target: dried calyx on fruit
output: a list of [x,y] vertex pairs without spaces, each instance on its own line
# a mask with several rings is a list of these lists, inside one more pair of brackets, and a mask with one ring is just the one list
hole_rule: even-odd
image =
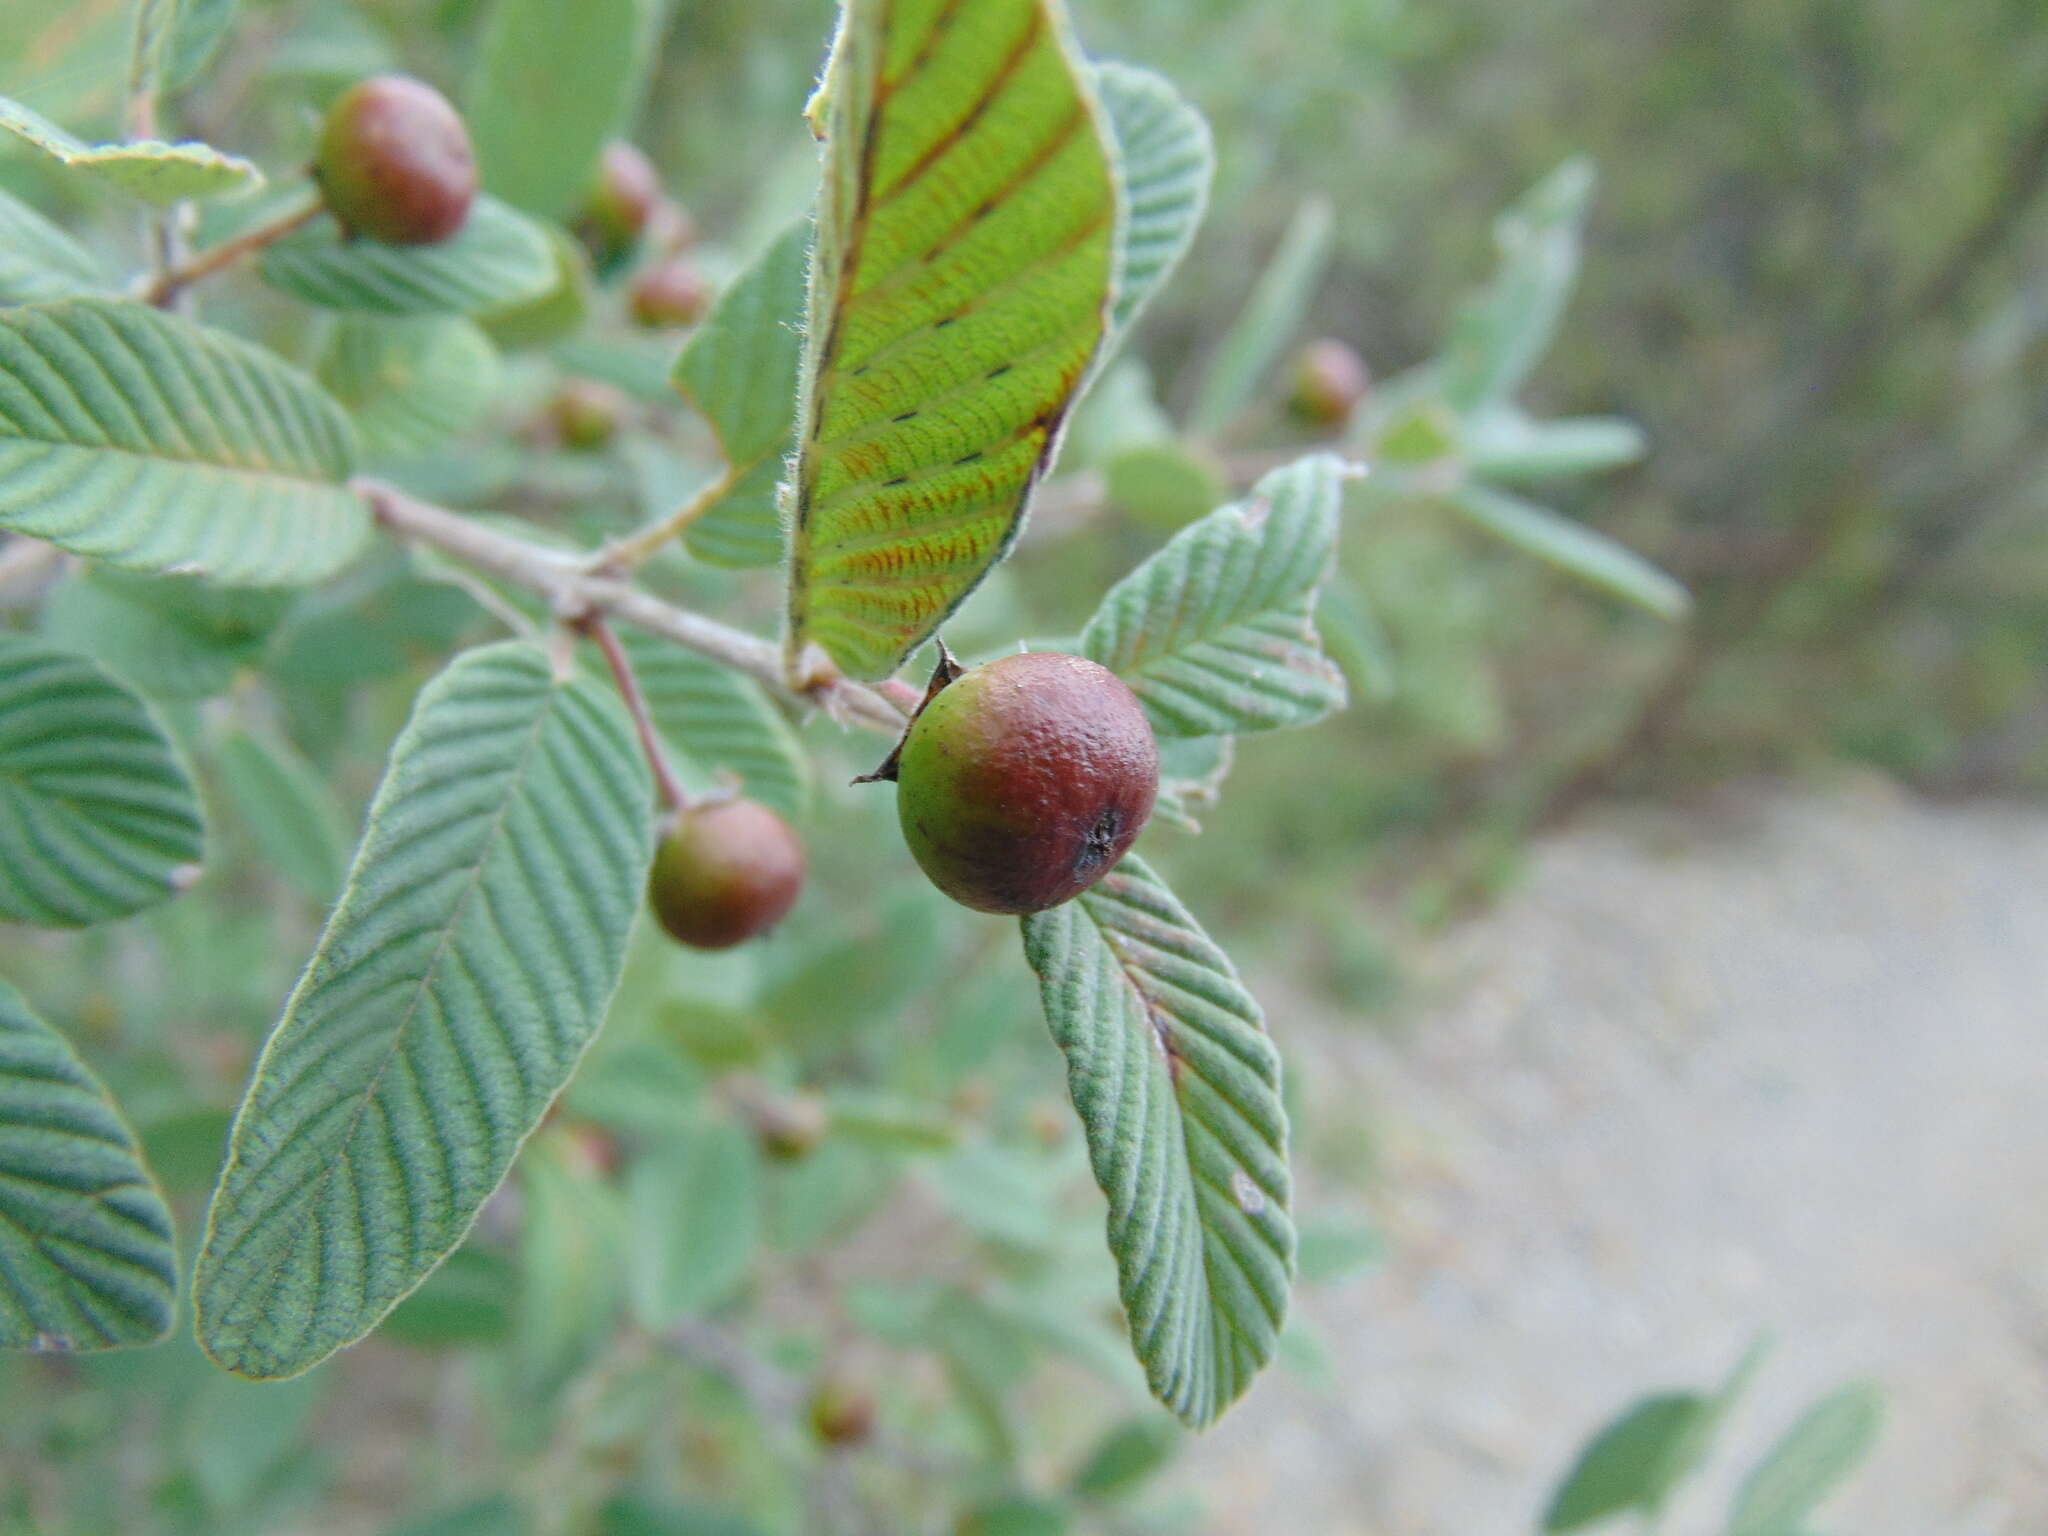
[[688,260],[673,258],[648,267],[631,284],[629,299],[632,316],[637,323],[648,328],[691,326],[701,320],[711,305],[712,290],[702,274]]
[[628,142],[616,139],[606,145],[600,157],[597,176],[576,228],[602,267],[623,260],[639,242],[664,199],[658,171],[644,153]]
[[1370,377],[1364,360],[1348,343],[1332,338],[1322,338],[1306,343],[1296,354],[1290,405],[1297,416],[1315,425],[1336,426],[1346,422],[1370,388]]
[[1157,792],[1159,760],[1155,738],[1138,700],[1118,677],[1093,661],[1058,653],[1023,653],[961,673],[945,656],[926,700],[888,762],[872,777],[896,779],[902,833],[917,863],[940,890],[962,904],[988,913],[1027,914],[1059,905],[1088,889],[1121,860],[1150,816]]
[[721,950],[762,934],[780,920],[795,903],[803,884],[806,857],[794,832],[780,816],[759,803],[741,798],[693,803],[675,813],[656,850],[648,885],[649,904],[664,930],[682,945]]
[[327,206],[349,234],[394,244],[428,244],[446,240],[462,229],[477,191],[477,172],[471,142],[461,117],[441,93],[410,77],[387,75],[359,81],[336,101],[325,118],[313,171]]

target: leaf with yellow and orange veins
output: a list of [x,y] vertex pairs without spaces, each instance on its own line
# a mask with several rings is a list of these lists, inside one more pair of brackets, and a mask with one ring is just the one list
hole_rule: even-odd
[[794,467],[789,647],[794,658],[815,646],[849,674],[884,676],[929,635],[1003,555],[1020,525],[1031,490],[1050,464],[1070,404],[1103,337],[1114,296],[1119,195],[1111,140],[1059,0],[847,0],[812,119],[825,141]]

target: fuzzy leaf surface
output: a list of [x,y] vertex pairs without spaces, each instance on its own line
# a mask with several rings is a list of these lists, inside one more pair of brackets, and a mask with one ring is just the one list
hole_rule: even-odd
[[1133,689],[1160,736],[1202,737],[1304,724],[1340,708],[1347,697],[1343,674],[1323,653],[1314,620],[1317,589],[1332,563],[1346,465],[1333,455],[1316,454],[1265,475],[1245,500],[1225,506],[1185,528],[1111,589],[1081,635],[1080,652],[1114,671]]
[[480,194],[461,230],[448,240],[432,245],[392,245],[370,240],[344,240],[335,219],[326,215],[265,249],[258,263],[263,280],[289,295],[322,308],[388,315],[481,314],[541,297],[555,286],[560,275],[556,255],[543,228],[495,198]]
[[1133,1347],[1157,1398],[1190,1425],[1205,1426],[1235,1401],[1274,1354],[1286,1315],[1295,1244],[1278,1053],[1265,1032],[1261,1012],[1224,955],[1144,862],[1129,856],[1093,889],[1067,904],[1022,920],[1026,958],[1039,979],[1046,1018],[1067,1061],[1070,1094],[1081,1119],[1096,1180],[1109,1200],[1108,1234]]
[[91,293],[105,286],[105,276],[96,258],[35,208],[0,189],[0,306],[44,302]]
[[814,644],[845,671],[866,678],[888,674],[951,613],[1003,555],[1019,529],[1031,491],[1050,466],[1071,403],[1103,338],[1113,297],[1118,193],[1107,130],[1058,0],[847,0],[812,118],[825,141],[794,468],[789,636],[797,655]]
[[122,917],[172,897],[203,856],[204,828],[197,794],[163,730],[142,701],[86,657],[26,636],[0,633],[0,920],[61,927],[83,926]]
[[341,484],[354,466],[354,435],[343,412],[302,374],[264,350],[144,306],[94,298],[0,310],[0,525],[127,568],[204,575],[226,584],[283,585],[319,581],[353,558],[367,534],[368,516],[360,500]]
[[109,1096],[57,1032],[35,1014],[12,984],[0,979],[0,1349],[86,1350],[151,1343],[167,1334],[172,1323],[177,1280],[171,1214],[143,1162],[138,1142]]
[[201,199],[252,191],[264,183],[262,172],[250,162],[197,142],[167,143],[151,140],[93,145],[83,141],[17,101],[0,96],[0,127],[81,176],[160,207],[186,199]]
[[237,1119],[194,1282],[201,1341],[218,1362],[247,1376],[293,1376],[367,1333],[458,1244],[591,1040],[614,989],[651,854],[651,780],[622,708],[593,680],[558,681],[539,647],[514,642],[466,652],[426,688],[395,747],[340,903],[259,1062]]
[[1215,168],[1213,140],[1205,118],[1162,76],[1151,70],[1107,61],[1095,67],[1095,85],[1113,128],[1126,211],[1119,244],[1111,345],[1126,332],[1172,274],[1193,241],[1205,211]]

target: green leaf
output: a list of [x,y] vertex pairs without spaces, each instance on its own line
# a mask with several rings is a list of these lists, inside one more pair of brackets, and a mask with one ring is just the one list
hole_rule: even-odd
[[468,123],[484,186],[503,200],[532,214],[560,220],[576,214],[591,188],[601,147],[620,127],[638,90],[641,24],[639,0],[582,0],[571,6],[556,0],[494,0],[466,95]]
[[1216,348],[1190,413],[1189,426],[1197,435],[1212,436],[1222,431],[1252,400],[1267,372],[1298,332],[1329,261],[1333,222],[1330,204],[1318,196],[1302,203],[1246,302]]
[[57,1350],[99,1349],[154,1342],[170,1331],[177,1281],[171,1217],[115,1104],[58,1033],[36,1016],[13,986],[0,979],[0,1277],[0,1347]]
[[724,1119],[707,1119],[647,1149],[637,1158],[627,1179],[630,1233],[627,1272],[632,1309],[642,1326],[659,1331],[688,1314],[708,1312],[731,1298],[745,1282],[753,1262],[759,1237],[758,1153],[747,1131]]
[[811,119],[826,140],[798,417],[789,631],[793,657],[814,645],[847,672],[867,678],[888,674],[950,614],[1009,548],[1033,488],[1049,466],[1074,395],[1102,339],[1112,293],[1117,194],[1110,152],[1060,0],[848,0]]
[[1487,487],[1468,483],[1451,494],[1450,504],[1476,526],[1573,576],[1669,620],[1681,617],[1690,609],[1689,595],[1677,581],[1624,546],[1553,511]]
[[[489,309],[476,317],[491,341],[506,349],[540,347],[572,336],[581,328],[589,313],[594,280],[588,255],[583,246],[560,225],[550,224],[542,226],[550,248],[554,270],[549,286],[535,297]],[[606,352],[614,345],[607,342]]]
[[1219,803],[1223,784],[1235,761],[1235,736],[1221,735],[1205,737],[1168,737],[1160,741],[1160,782],[1153,815],[1188,832],[1201,831],[1200,815]]
[[1172,1422],[1150,1415],[1118,1423],[1098,1442],[1074,1476],[1070,1490],[1078,1497],[1103,1498],[1128,1494],[1168,1466],[1181,1447],[1185,1436]]
[[144,704],[88,659],[26,636],[0,633],[0,920],[69,927],[113,920],[164,900],[190,884],[203,853],[203,826],[197,796],[169,741]]
[[528,1536],[532,1525],[523,1507],[512,1496],[500,1494],[480,1498],[415,1519],[409,1519],[387,1531],[385,1536]]
[[176,90],[188,84],[207,65],[234,24],[240,0],[180,0],[174,25],[163,62],[162,85],[165,90]]
[[1716,1418],[1714,1399],[1698,1393],[1680,1392],[1643,1397],[1604,1427],[1587,1444],[1553,1496],[1542,1526],[1547,1533],[1577,1530],[1631,1510],[1655,1513],[1705,1449],[1701,1428]]
[[556,286],[559,274],[555,255],[543,228],[490,196],[478,196],[462,229],[448,241],[427,245],[396,245],[344,237],[333,217],[323,215],[306,228],[266,248],[259,261],[259,272],[269,284],[300,300],[328,309],[389,315],[478,314],[539,298]]
[[621,1270],[626,1244],[624,1214],[616,1191],[593,1173],[558,1132],[540,1137],[520,1161],[522,1285],[514,1343],[522,1386],[529,1394],[549,1395],[590,1362],[613,1330],[623,1293]]
[[1071,1516],[1064,1505],[1039,1497],[1018,1495],[983,1504],[963,1515],[955,1527],[955,1536],[1066,1536],[1071,1529]]
[[366,456],[397,460],[424,455],[471,428],[487,411],[498,388],[500,369],[496,347],[471,320],[450,316],[388,317],[350,314],[338,318],[318,368],[319,382],[351,413]]
[[126,682],[152,699],[202,699],[229,690],[241,668],[255,663],[292,595],[287,588],[221,588],[194,578],[156,576],[84,564],[54,589],[39,620],[44,634],[56,643],[89,654]]
[[659,734],[680,760],[677,768],[691,787],[701,791],[717,787],[721,774],[737,774],[747,794],[789,818],[800,818],[808,808],[811,784],[809,759],[789,722],[753,681],[705,657],[654,636],[631,632],[624,641]]
[[1839,1388],[1813,1403],[1778,1440],[1745,1479],[1735,1498],[1728,1526],[1730,1536],[1780,1536],[1802,1529],[1807,1519],[1871,1452],[1881,1432],[1884,1412],[1883,1396],[1873,1384],[1858,1381]]
[[172,144],[152,140],[96,145],[87,144],[17,101],[0,96],[0,129],[15,135],[70,169],[113,189],[162,207],[186,199],[199,199],[252,191],[263,184],[263,175],[251,162],[194,141]]
[[622,708],[594,682],[558,679],[538,646],[509,643],[466,652],[426,688],[396,746],[340,903],[259,1062],[237,1121],[194,1282],[201,1343],[225,1367],[259,1378],[295,1375],[363,1336],[457,1244],[589,1044],[615,985],[651,855],[651,779]]
[[379,1337],[417,1348],[445,1348],[500,1344],[513,1338],[521,1279],[517,1267],[503,1255],[468,1243],[458,1249],[388,1315]]
[[1203,217],[1214,172],[1214,153],[1210,131],[1202,115],[1163,77],[1150,70],[1107,61],[1095,68],[1095,86],[1112,126],[1126,210],[1119,241],[1111,348],[1131,327],[1186,254]]
[[1577,274],[1582,230],[1595,181],[1590,162],[1570,159],[1535,186],[1497,220],[1494,233],[1501,261],[1493,281],[1461,305],[1437,368],[1444,397],[1459,411],[1511,397],[1524,383],[1553,341]]
[[727,463],[730,488],[687,529],[686,542],[691,554],[712,563],[731,566],[767,566],[779,562],[784,546],[777,491],[792,440],[809,242],[809,225],[800,223],[784,233],[728,287],[682,349],[672,376],[678,390],[707,419]]
[[324,779],[287,743],[235,729],[219,739],[214,748],[214,763],[226,796],[253,839],[261,856],[291,885],[315,902],[328,903],[340,891],[347,867],[348,849],[340,811]]
[[1606,417],[1568,418],[1537,423],[1513,407],[1502,407],[1477,413],[1465,422],[1463,442],[1467,462],[1474,475],[1501,483],[1514,485],[1597,473],[1636,462],[1647,452],[1647,439],[1638,425],[1625,419]]
[[641,1497],[623,1496],[608,1500],[599,1513],[598,1536],[762,1536],[759,1528],[741,1517],[701,1505],[658,1502]]
[[282,585],[320,580],[353,558],[368,532],[368,516],[360,500],[340,484],[353,469],[353,436],[343,412],[298,371],[251,345],[141,305],[84,299],[0,310],[0,525],[124,567],[198,574],[229,584]]
[[1352,687],[1372,703],[1384,703],[1394,698],[1398,685],[1393,643],[1360,585],[1339,569],[1320,589],[1315,610],[1317,630],[1328,652],[1344,672]]
[[37,210],[5,191],[0,189],[0,305],[38,303],[90,293],[105,287],[105,276],[96,258]]
[[1294,1247],[1278,1053],[1264,1032],[1262,1014],[1225,957],[1143,861],[1128,856],[1116,870],[1074,902],[1022,920],[1027,959],[1039,978],[1046,1017],[1067,1060],[1070,1091],[1082,1122],[1095,1175],[1109,1202],[1108,1233],[1133,1346],[1155,1395],[1189,1425],[1205,1426],[1240,1396],[1273,1354],[1286,1313]]
[[1323,654],[1314,621],[1317,588],[1330,568],[1347,465],[1333,455],[1315,454],[1265,475],[1247,499],[1219,509],[1185,529],[1112,588],[1081,635],[1080,652],[1115,671],[1137,694],[1157,732],[1164,736],[1207,736],[1304,724],[1343,706],[1344,676]]

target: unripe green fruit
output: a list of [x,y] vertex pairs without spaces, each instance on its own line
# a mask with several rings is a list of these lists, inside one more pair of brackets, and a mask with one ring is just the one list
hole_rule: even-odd
[[1366,365],[1354,348],[1339,339],[1323,338],[1306,343],[1296,355],[1291,405],[1297,416],[1316,425],[1335,426],[1345,423],[1369,389],[1370,379]]
[[569,448],[586,451],[602,448],[615,436],[626,410],[626,402],[621,392],[597,380],[571,379],[564,383],[550,404],[549,419],[560,441]]
[[711,305],[712,290],[700,272],[686,260],[672,259],[647,268],[634,282],[630,291],[631,314],[637,323],[648,328],[691,326],[701,320]]
[[607,143],[600,157],[598,173],[578,226],[601,266],[622,259],[639,242],[663,197],[659,174],[649,159],[637,147],[621,139]]
[[355,84],[333,104],[324,124],[313,169],[327,206],[349,233],[392,244],[431,244],[448,239],[463,227],[477,190],[477,172],[471,143],[462,119],[445,97],[422,82],[404,76],[376,76]]
[[806,862],[800,843],[786,822],[766,807],[750,800],[739,799],[692,806],[678,813],[657,848],[648,885],[649,903],[662,927],[681,944],[702,949],[725,949],[761,934],[785,916],[801,892]]
[[965,673],[931,698],[906,734],[897,764],[899,818],[907,844],[923,871],[942,892],[972,909],[1025,915],[1059,905],[1091,887],[1126,853],[1152,812],[1160,772],[1156,741],[1138,700],[1119,678],[1093,661],[1054,652],[1010,655]]

